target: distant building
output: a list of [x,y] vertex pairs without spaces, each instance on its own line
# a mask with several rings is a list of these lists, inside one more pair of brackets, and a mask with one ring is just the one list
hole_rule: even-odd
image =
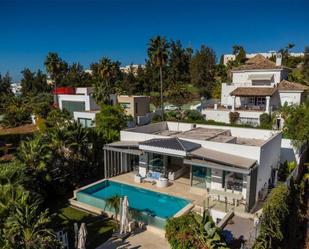
[[[92,94],[94,90],[92,87],[79,87],[75,88],[71,87],[58,87],[54,92],[55,99],[55,103],[61,110],[65,109],[70,112],[73,118],[86,127],[90,127],[94,125],[95,115],[100,111],[100,107],[95,101]],[[132,116],[133,120],[129,125],[133,126],[136,124],[140,125],[150,123],[152,115],[149,110],[150,98],[147,96],[118,95],[112,94],[110,97],[112,106],[114,104],[120,104],[125,110],[126,114]]]
[[[266,113],[270,113],[277,110],[286,103],[289,105],[299,105],[305,98],[307,93],[308,87],[298,83],[287,81],[288,75],[290,69],[281,65],[282,59],[281,54],[277,54],[276,62],[273,62],[261,55],[257,55],[249,60],[244,64],[232,70],[232,83],[222,83],[221,96],[220,104],[215,104],[212,106],[208,106],[202,110],[202,114],[205,116],[206,120],[213,120],[228,123],[230,122],[229,117],[230,112],[239,112],[239,117],[238,122],[253,125],[259,125],[259,119],[261,114]],[[278,117],[277,124],[278,128],[282,127],[282,120]]]
[[21,93],[22,88],[20,83],[12,83],[11,86],[11,90],[14,94],[15,95],[20,95]]
[[[246,54],[246,58],[249,59],[254,57],[258,55],[261,55],[266,58],[269,59],[274,56],[276,55],[276,51],[268,51],[270,52],[253,53],[248,53]],[[225,54],[223,57],[223,64],[226,66],[229,61],[234,61],[236,57],[234,54]],[[289,56],[300,57],[304,56],[304,53],[300,52],[295,53],[291,52]]]
[[139,66],[143,68],[145,68],[145,66],[143,65],[131,64],[133,65],[129,65],[122,67],[120,67],[120,70],[124,73],[129,73],[131,69],[132,70],[134,75],[135,74],[137,73],[137,70]]

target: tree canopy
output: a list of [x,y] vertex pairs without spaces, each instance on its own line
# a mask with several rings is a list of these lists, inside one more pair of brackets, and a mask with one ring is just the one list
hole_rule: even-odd
[[192,59],[190,65],[191,82],[196,86],[204,89],[206,94],[210,95],[211,92],[214,86],[215,80],[215,74],[216,56],[214,50],[204,45],[202,45],[200,49],[192,56]]

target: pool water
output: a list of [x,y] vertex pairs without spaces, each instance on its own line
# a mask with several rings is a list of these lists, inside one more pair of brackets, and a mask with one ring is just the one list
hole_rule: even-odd
[[173,216],[191,202],[188,200],[163,194],[156,192],[120,183],[106,180],[77,192],[77,201],[83,202],[101,209],[105,209],[105,200],[116,195],[128,197],[129,205],[130,208],[139,213],[138,217],[134,217],[138,220],[141,220],[147,223],[161,228],[164,226],[166,219]]

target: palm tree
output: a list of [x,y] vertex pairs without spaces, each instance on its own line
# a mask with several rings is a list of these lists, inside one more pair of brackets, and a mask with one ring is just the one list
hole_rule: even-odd
[[60,81],[63,77],[68,68],[68,64],[61,59],[58,55],[57,53],[50,52],[47,56],[44,63],[46,70],[46,71],[50,76],[52,80],[56,87],[56,85],[57,81]]
[[9,217],[5,220],[4,227],[4,236],[8,242],[12,244],[16,248],[34,249],[38,248],[59,248],[59,244],[56,240],[54,233],[49,229],[47,227],[50,222],[48,211],[39,212],[39,208],[40,200],[38,199],[30,198],[29,194],[24,195],[14,203],[14,210]]
[[119,213],[120,207],[120,196],[118,195],[114,195],[116,196],[113,196],[105,200],[105,210],[106,208],[111,209],[112,209],[115,211],[115,215],[116,221]]
[[163,66],[167,64],[168,58],[168,52],[169,44],[166,40],[165,37],[158,36],[151,39],[149,44],[148,51],[148,55],[150,59],[151,62],[154,66],[159,68],[160,78],[160,90],[161,102],[162,120],[164,119],[164,115],[163,96],[163,79],[162,70]]
[[116,80],[118,76],[119,71],[120,71],[118,62],[112,62],[109,58],[105,57],[103,57],[99,62],[91,65],[94,75],[96,79],[94,86],[95,86],[94,96],[97,102],[98,103],[110,104],[110,94],[112,93],[113,89],[113,84]]
[[28,141],[23,141],[20,145],[16,156],[19,161],[25,164],[30,171],[36,171],[40,172],[46,170],[46,166],[51,157],[50,148],[49,150],[48,144],[46,144],[45,138],[42,136],[37,136],[33,139]]

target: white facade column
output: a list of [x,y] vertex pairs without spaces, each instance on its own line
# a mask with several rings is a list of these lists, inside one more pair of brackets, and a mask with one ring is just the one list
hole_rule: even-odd
[[234,113],[235,109],[235,104],[236,96],[232,96],[232,110]]
[[266,108],[265,112],[268,113],[270,112],[270,96],[266,96]]

